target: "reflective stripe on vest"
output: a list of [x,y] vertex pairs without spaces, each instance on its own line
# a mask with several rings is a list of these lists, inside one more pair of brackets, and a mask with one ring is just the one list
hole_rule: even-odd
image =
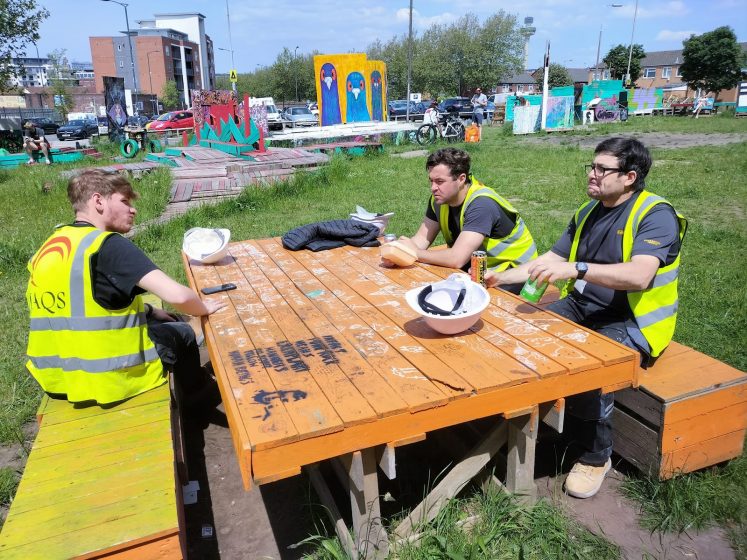
[[66,394],[71,402],[92,400],[102,404],[119,401],[163,384],[166,380],[156,349],[149,337],[142,298],[137,295],[127,307],[117,310],[106,310],[95,301],[91,281],[91,260],[108,237],[115,234],[88,227],[62,226],[49,238],[29,262],[30,277],[26,295],[31,317],[27,354],[29,358],[26,366],[46,392]]
[[[465,212],[470,203],[479,197],[484,196],[492,199],[502,208],[507,215],[512,214],[516,216],[515,226],[507,236],[498,239],[485,237],[480,248],[487,253],[487,268],[501,271],[528,261],[537,257],[536,245],[524,221],[514,207],[504,198],[499,195],[492,189],[471,178],[472,183],[465,198],[460,214],[460,231],[463,227]],[[448,246],[453,246],[454,242],[448,226],[449,205],[435,205],[435,199],[431,196],[430,204],[434,212],[438,217],[441,231]]]
[[[678,277],[680,258],[679,253],[673,263],[659,268],[649,288],[639,291],[627,291],[627,297],[636,325],[648,346],[651,356],[656,357],[660,355],[671,341],[674,332],[678,307]],[[639,224],[650,210],[658,204],[671,204],[663,198],[643,190],[633,204],[625,224],[622,239],[622,262],[629,262],[632,258],[633,247]],[[575,216],[576,229],[568,261],[574,262],[576,258],[581,232],[590,213],[596,205],[598,201],[590,201],[580,207]],[[675,211],[679,226],[680,244],[683,240],[687,229],[687,220]],[[567,282],[561,293],[561,297],[567,296],[573,288],[573,280]],[[638,342],[642,342],[636,333],[630,333],[632,338]]]

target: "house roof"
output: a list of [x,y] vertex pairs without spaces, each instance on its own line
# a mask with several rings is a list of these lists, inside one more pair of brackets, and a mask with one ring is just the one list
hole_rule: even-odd
[[571,78],[574,83],[580,83],[578,82],[586,83],[588,82],[589,74],[589,68],[566,68]]
[[536,84],[535,78],[526,72],[518,74],[504,78],[499,83],[512,84]]
[[[683,49],[678,50],[658,51],[647,52],[645,57],[641,61],[641,67],[649,67],[660,66],[677,65],[683,63]],[[747,52],[747,42],[739,43],[743,51]]]

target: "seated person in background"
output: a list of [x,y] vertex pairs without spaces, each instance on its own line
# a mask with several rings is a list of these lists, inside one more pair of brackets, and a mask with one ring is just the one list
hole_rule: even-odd
[[[467,152],[453,148],[443,148],[428,156],[426,167],[429,177],[431,194],[424,219],[416,234],[411,238],[401,237],[400,241],[415,251],[420,262],[469,271],[472,251],[481,250],[487,252],[487,268],[502,271],[529,261],[537,256],[535,243],[522,218],[509,202],[490,188],[478,182],[470,173],[471,160]],[[449,248],[444,250],[428,249],[440,232]],[[521,290],[521,284],[513,286],[500,286],[516,293]]]
[[[649,367],[671,342],[677,315],[679,254],[687,223],[666,200],[645,190],[645,179],[653,161],[646,147],[634,138],[612,137],[596,146],[593,163],[587,166],[587,193],[590,199],[576,211],[564,233],[551,250],[525,265],[499,273],[486,273],[487,286],[508,282],[523,282],[529,277],[539,283],[566,281],[559,300],[549,305],[549,310],[640,352],[643,367]],[[566,479],[565,490],[571,497],[586,498],[596,494],[611,466],[613,393],[602,394],[599,390],[569,396],[566,400],[566,431],[582,449],[582,454]]]
[[30,276],[26,296],[31,318],[26,367],[47,393],[75,402],[93,401],[99,404],[118,402],[159,386],[167,381],[164,368],[174,372],[176,382],[184,392],[187,405],[201,397],[216,397],[214,381],[201,366],[194,332],[189,324],[177,321],[171,314],[144,303],[141,295],[148,290],[181,312],[198,316],[210,315],[226,306],[215,300],[201,300],[197,293],[167,276],[136,246],[123,235],[132,229],[136,212],[131,203],[137,196],[128,181],[117,174],[88,169],[71,179],[68,186],[68,197],[76,214],[73,224],[59,226],[29,261]]
[[33,153],[36,149],[42,151],[46,159],[46,164],[49,165],[52,163],[49,156],[49,144],[45,137],[43,129],[38,127],[32,122],[29,121],[24,123],[24,128],[23,132],[24,136],[24,149],[29,158],[27,163],[30,164],[36,163],[33,157]]

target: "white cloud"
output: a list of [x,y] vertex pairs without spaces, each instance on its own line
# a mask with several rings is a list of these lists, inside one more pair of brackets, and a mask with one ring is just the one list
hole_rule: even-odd
[[694,31],[681,31],[661,30],[657,35],[655,39],[661,42],[672,42],[676,41],[679,42],[689,38],[692,34],[698,34]]
[[[455,21],[460,17],[450,12],[446,12],[427,17],[423,16],[419,11],[413,9],[413,26],[419,29],[426,29],[435,24],[447,24]],[[398,22],[405,23],[409,23],[409,8],[401,8],[396,11],[395,17]]]

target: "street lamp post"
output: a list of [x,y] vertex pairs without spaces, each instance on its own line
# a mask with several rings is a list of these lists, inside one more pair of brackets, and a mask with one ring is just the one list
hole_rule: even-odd
[[[226,6],[227,20],[229,40],[229,45],[230,49],[219,49],[222,50],[226,50],[230,51],[231,55],[231,69],[235,71],[234,52],[232,42],[231,28],[230,23],[230,16],[228,0],[226,0]],[[237,92],[237,86],[236,82],[232,82],[232,89],[235,95]]]
[[[154,50],[152,51],[148,51],[146,54],[148,68],[149,84],[149,90],[151,95],[153,95],[152,77],[151,72],[150,59],[150,55],[154,53],[160,53],[160,50]],[[153,104],[153,114],[157,114],[157,93],[156,98],[150,100]]]
[[128,4],[121,2],[117,0],[100,0],[106,2],[113,2],[122,6],[124,9],[126,20],[126,25],[129,48],[130,55],[131,61],[131,66],[133,81],[133,92],[135,96],[134,107],[134,112],[137,112],[137,108],[136,104],[137,98],[136,99],[137,91],[137,80],[135,70],[135,62],[133,52],[129,23],[128,14],[127,10]]
[[629,87],[631,81],[630,78],[630,70],[632,58],[633,43],[634,37],[635,27],[637,15],[638,0],[636,0],[635,7],[633,22],[632,27],[631,38],[629,50],[629,57],[627,66],[626,77],[626,83]]
[[295,79],[295,94],[297,103],[299,101],[298,86],[298,61],[297,52],[300,46],[296,46],[294,52]]
[[[598,71],[598,65],[600,53],[601,41],[602,35],[603,25],[600,24],[600,28],[598,41],[598,45],[595,64],[594,69],[594,73],[595,79],[600,79],[597,77]],[[608,7],[618,8],[624,6],[621,4],[609,4]]]

